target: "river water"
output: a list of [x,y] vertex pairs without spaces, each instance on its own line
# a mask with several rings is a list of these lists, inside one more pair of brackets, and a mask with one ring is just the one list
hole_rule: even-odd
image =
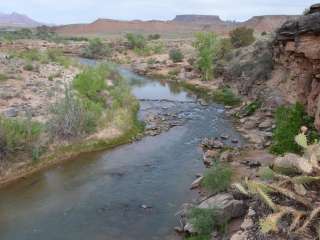
[[218,137],[223,133],[241,141],[240,135],[233,129],[232,125],[224,115],[223,106],[212,104],[205,106],[200,105],[193,96],[173,85],[138,76],[125,69],[120,69],[121,74],[129,80],[135,95],[141,102],[140,118],[144,118],[147,114],[168,111],[184,121],[183,126],[177,126],[155,137],[145,137],[140,141],[110,150],[94,153],[84,154],[61,165],[50,169],[18,182],[0,191],[0,240],[7,240],[154,240],[177,239],[172,229],[178,223],[175,214],[183,203],[196,199],[197,193],[188,189],[196,174],[203,171],[203,165],[201,159],[201,152],[198,146],[201,138],[206,136]]

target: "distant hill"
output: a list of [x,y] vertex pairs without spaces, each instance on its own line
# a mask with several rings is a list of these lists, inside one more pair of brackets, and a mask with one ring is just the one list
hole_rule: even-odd
[[13,12],[14,13],[8,14],[0,13],[0,26],[3,27],[21,27],[30,28],[40,26],[45,24],[36,21],[25,15]]
[[141,21],[137,20],[131,21],[121,21],[109,19],[99,19],[92,23],[86,24],[77,24],[61,26],[54,28],[58,33],[66,35],[119,35],[128,32],[135,32],[147,34],[155,33],[159,33],[165,36],[192,36],[194,32],[201,31],[213,31],[224,35],[228,34],[230,30],[234,29],[235,27],[244,26],[252,28],[257,32],[271,32],[278,28],[286,21],[298,17],[296,16],[277,15],[263,16],[256,16],[244,22],[227,21],[221,20],[219,16],[211,15],[179,15],[170,21],[159,21],[155,20],[149,21]]

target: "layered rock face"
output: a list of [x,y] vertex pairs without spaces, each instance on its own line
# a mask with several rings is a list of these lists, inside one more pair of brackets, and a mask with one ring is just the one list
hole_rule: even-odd
[[308,114],[315,117],[315,125],[318,130],[320,130],[320,5],[317,4],[311,7],[309,12],[305,15],[296,20],[287,22],[277,31],[274,43],[274,59],[277,64],[285,68],[288,74],[287,81],[292,83],[291,86],[296,93],[296,100],[304,104],[306,107]]

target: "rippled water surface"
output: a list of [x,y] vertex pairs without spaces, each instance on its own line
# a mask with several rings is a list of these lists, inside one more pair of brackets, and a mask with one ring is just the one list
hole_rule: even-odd
[[190,201],[198,195],[188,189],[196,174],[203,171],[201,159],[201,150],[197,147],[202,136],[220,136],[222,132],[240,140],[240,136],[234,131],[231,124],[224,116],[222,107],[218,105],[201,106],[186,92],[174,86],[157,81],[137,76],[128,70],[121,68],[121,74],[130,80],[134,93],[141,101],[140,118],[149,113],[169,110],[179,117],[185,119],[185,124],[174,128],[156,137],[147,137],[140,141],[132,144],[118,147],[112,150],[82,155],[60,166],[48,170],[21,181],[0,191],[0,240],[90,240],[153,240],[175,239],[172,229],[178,223],[175,214],[183,202]]

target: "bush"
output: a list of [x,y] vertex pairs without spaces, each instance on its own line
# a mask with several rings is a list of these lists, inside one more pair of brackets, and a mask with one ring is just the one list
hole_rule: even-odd
[[41,123],[34,122],[29,119],[13,119],[5,118],[4,116],[0,116],[0,159],[11,153],[15,153],[17,151],[22,151],[29,150],[29,146],[31,148],[33,142],[37,140],[39,136],[43,129]]
[[89,68],[83,71],[83,72],[76,76],[72,83],[74,88],[74,89],[78,91],[82,97],[85,97],[92,101],[102,103],[100,104],[105,104],[105,100],[106,100],[103,95],[102,92],[107,89],[106,80],[107,76],[108,78],[109,71],[108,67],[105,65],[101,65],[95,68]]
[[58,49],[48,49],[46,53],[47,57],[48,60],[56,63],[60,65],[65,67],[69,67],[71,64],[71,60],[63,54],[62,50]]
[[184,57],[180,49],[171,49],[169,53],[169,56],[171,60],[175,63],[180,62],[182,62]]
[[276,127],[273,132],[271,152],[277,154],[283,154],[288,152],[295,153],[301,153],[302,149],[295,141],[295,136],[299,133],[301,126],[306,126],[310,129],[309,132],[309,138],[312,143],[317,137],[314,130],[313,123],[313,119],[311,118],[305,113],[303,105],[298,103],[289,107],[279,107],[276,112],[275,117],[276,123]]
[[28,64],[24,65],[23,69],[26,71],[34,71],[35,69],[35,67],[30,63],[26,63]]
[[226,87],[219,89],[213,92],[213,100],[216,102],[224,104],[224,105],[233,106],[240,104],[241,99],[239,98],[241,97],[236,96],[230,88]]
[[205,82],[206,81],[210,80],[213,76],[214,66],[215,60],[216,62],[217,57],[219,42],[217,35],[213,33],[207,33],[201,32],[196,34],[196,40],[194,44],[194,46],[196,49],[198,53],[197,60],[197,65],[200,70],[202,74],[202,78]]
[[214,163],[214,165],[209,169],[205,172],[204,179],[202,183],[202,186],[213,194],[214,194],[225,191],[229,187],[231,180],[232,175],[232,171],[230,167],[223,165],[219,163]]
[[161,35],[159,34],[151,34],[148,36],[148,40],[157,40],[161,38]]
[[[187,217],[190,222],[198,234],[200,234],[197,239],[209,239],[206,237],[209,237],[215,228],[216,229],[222,232],[225,228],[225,224],[221,224],[221,219],[218,219],[218,210],[213,208],[214,209],[207,209],[193,208],[187,213]],[[226,223],[230,220],[229,219],[225,219],[225,223]]]
[[0,73],[0,82],[8,80],[10,78],[8,76],[2,73]]
[[242,112],[242,115],[245,116],[250,116],[254,114],[262,105],[262,102],[258,100],[255,101],[250,103],[251,104],[246,105]]
[[109,46],[102,42],[102,40],[98,38],[93,39],[89,40],[89,44],[85,49],[82,55],[87,58],[91,58],[95,59],[96,58],[109,57],[111,54],[111,49]]
[[220,39],[219,44],[219,48],[217,54],[217,59],[223,59],[231,52],[233,48],[230,38],[222,38],[224,39]]
[[165,48],[164,43],[161,41],[156,41],[158,42],[153,42],[149,44],[148,45],[148,46],[152,52],[152,53],[156,54],[160,54],[164,52]]
[[242,27],[238,27],[230,32],[229,35],[230,33],[231,42],[234,47],[237,48],[248,46],[252,44],[255,40],[254,34],[254,30],[250,28]]
[[146,41],[143,35],[139,34],[128,33],[127,35],[126,33],[127,42],[128,40],[128,45],[130,49],[136,49],[134,48],[141,49],[145,48],[146,44]]
[[59,101],[52,106],[51,109],[52,116],[48,121],[48,127],[50,134],[53,138],[70,139],[76,138],[92,132],[96,129],[98,120],[100,116],[102,111],[102,107],[98,104],[87,100],[82,100],[78,98],[74,95],[69,87],[66,87],[65,92],[64,98]]
[[43,58],[42,54],[39,50],[35,49],[29,49],[31,50],[26,50],[21,52],[18,56],[19,57],[26,60],[27,61],[31,62],[36,61],[41,61]]

